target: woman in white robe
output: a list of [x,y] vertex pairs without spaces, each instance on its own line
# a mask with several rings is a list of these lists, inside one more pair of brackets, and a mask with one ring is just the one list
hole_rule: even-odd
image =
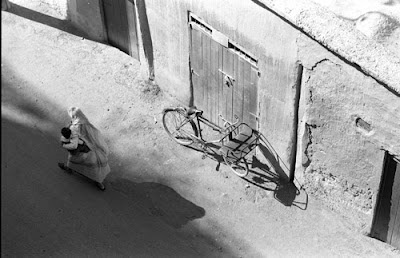
[[[73,135],[77,135],[84,140],[90,149],[88,153],[79,152],[75,154],[68,153],[68,161],[65,167],[63,163],[60,167],[67,170],[71,169],[80,173],[96,182],[98,187],[102,190],[106,189],[103,182],[106,177],[110,172],[110,168],[108,162],[109,149],[100,131],[93,125],[89,121],[80,109],[76,107],[71,107],[68,111],[68,113],[71,118],[71,123],[69,127]],[[68,145],[64,148],[68,149]]]

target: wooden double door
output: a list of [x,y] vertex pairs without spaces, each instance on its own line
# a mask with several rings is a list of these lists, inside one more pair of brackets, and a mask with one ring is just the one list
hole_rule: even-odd
[[219,33],[203,27],[195,23],[190,24],[191,43],[190,60],[193,95],[193,104],[198,108],[204,111],[204,116],[213,122],[221,126],[223,122],[219,117],[220,114],[229,121],[235,121],[235,115],[239,117],[240,121],[245,123],[254,129],[258,129],[258,115],[257,84],[259,76],[258,70],[255,64],[252,64],[251,60],[246,60],[245,56],[241,54],[229,40]]
[[109,44],[118,48],[122,51],[139,60],[139,53],[137,33],[136,18],[136,12],[134,2],[133,0],[102,0],[103,4],[103,8],[105,25],[107,32],[107,36]]

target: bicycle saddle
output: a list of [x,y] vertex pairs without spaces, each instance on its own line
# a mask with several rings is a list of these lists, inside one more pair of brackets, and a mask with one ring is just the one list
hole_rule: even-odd
[[193,107],[189,107],[186,112],[188,116],[198,113],[202,113],[204,111],[198,110],[196,106],[191,106]]

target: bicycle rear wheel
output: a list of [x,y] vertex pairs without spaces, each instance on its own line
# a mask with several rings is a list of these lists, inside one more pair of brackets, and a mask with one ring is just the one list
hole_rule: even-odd
[[247,160],[246,161],[245,157],[235,157],[235,156],[232,151],[228,151],[226,154],[222,154],[222,156],[226,165],[230,168],[232,172],[234,172],[237,176],[242,177],[248,176],[247,175],[249,171]]
[[167,133],[173,140],[182,145],[189,145],[193,143],[192,135],[197,137],[198,133],[197,128],[195,124],[192,120],[188,120],[185,115],[185,111],[182,109],[165,109],[163,112],[163,124],[164,128]]

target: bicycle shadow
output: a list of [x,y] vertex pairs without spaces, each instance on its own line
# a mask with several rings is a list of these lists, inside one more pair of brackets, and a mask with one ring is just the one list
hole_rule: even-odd
[[263,134],[259,133],[260,135],[259,141],[257,145],[259,151],[257,156],[261,156],[267,162],[263,162],[254,155],[253,154],[251,162],[249,162],[250,167],[249,174],[244,180],[262,189],[274,192],[274,198],[285,206],[293,206],[306,211],[308,204],[308,194],[300,185],[300,189],[290,180],[284,169],[287,168],[285,164],[271,144]]
[[[288,170],[285,164],[271,144],[264,135],[257,131],[260,137],[256,144],[258,150],[257,155],[255,149],[248,153],[246,157],[249,167],[249,174],[241,179],[263,190],[274,192],[274,198],[285,206],[293,206],[306,211],[308,204],[308,195],[302,187],[298,188],[295,183],[290,181],[288,176],[285,172],[285,169]],[[213,143],[208,143],[206,147],[201,146],[194,144],[185,147],[203,153],[202,159],[207,157],[217,162],[216,171],[219,171],[222,162],[223,165],[224,161],[219,151],[221,145]],[[257,156],[260,156],[265,162],[261,161]]]
[[266,191],[272,191],[275,199],[281,203],[286,206],[294,206],[300,209],[305,210],[307,209],[308,201],[308,195],[305,190],[300,187],[300,189],[292,182],[288,180],[286,174],[283,176],[275,172],[271,167],[266,164],[261,162],[256,156],[252,156],[252,162],[248,162],[251,164],[251,168],[247,177],[243,179],[249,183],[262,189]]

